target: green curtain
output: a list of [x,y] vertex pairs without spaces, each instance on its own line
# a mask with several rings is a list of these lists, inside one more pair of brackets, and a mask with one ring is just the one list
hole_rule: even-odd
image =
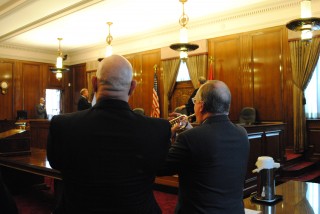
[[207,77],[207,67],[208,63],[207,62],[207,55],[205,54],[202,55],[190,56],[187,60],[186,62],[191,80],[194,87],[194,88],[198,87],[198,80],[200,76]]
[[168,113],[169,101],[172,95],[174,88],[176,80],[178,73],[180,62],[180,58],[174,58],[176,59],[164,60],[162,62],[163,73],[164,85],[164,105],[163,117],[166,118],[168,117]]
[[304,92],[311,78],[319,57],[320,47],[319,45],[320,41],[320,37],[314,37],[311,42],[307,42],[299,40],[294,40],[289,42],[291,57],[292,74],[293,82],[293,113],[294,151],[298,153],[307,150],[306,127],[306,122],[304,104]]

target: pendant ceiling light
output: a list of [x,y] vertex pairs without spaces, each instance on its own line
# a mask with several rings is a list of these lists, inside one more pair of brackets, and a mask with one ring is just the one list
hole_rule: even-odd
[[188,31],[186,26],[189,20],[189,18],[185,13],[184,8],[184,4],[188,1],[186,0],[179,0],[182,4],[182,5],[183,12],[179,20],[179,23],[181,27],[180,32],[180,43],[177,43],[170,45],[170,48],[176,51],[179,51],[180,53],[180,59],[182,60],[186,60],[188,57],[188,52],[191,51],[195,50],[200,47],[196,44],[192,44],[188,43]]
[[311,0],[302,0],[300,4],[301,8],[301,18],[293,20],[286,24],[287,28],[293,31],[301,31],[301,40],[311,41],[312,37],[312,32],[318,30],[320,30],[320,18],[312,17],[311,2]]
[[56,74],[56,78],[59,80],[61,80],[62,76],[62,73],[70,70],[68,69],[70,68],[67,68],[63,67],[63,61],[66,60],[67,56],[68,55],[64,55],[64,57],[61,50],[61,42],[62,38],[58,38],[59,44],[58,52],[58,56],[56,60],[56,66],[54,67],[50,67],[50,71]]
[[110,22],[107,22],[108,26],[108,32],[109,32],[107,37],[106,40],[107,44],[106,49],[105,57],[111,56],[113,52],[112,45],[111,47],[111,43],[113,39],[113,38],[110,33],[110,26],[114,23]]

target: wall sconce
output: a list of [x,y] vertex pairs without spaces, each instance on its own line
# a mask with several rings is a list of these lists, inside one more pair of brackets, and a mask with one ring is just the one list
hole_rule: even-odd
[[111,56],[113,52],[113,47],[112,49],[111,43],[113,39],[113,38],[110,33],[110,26],[114,23],[110,22],[107,22],[108,26],[108,32],[109,32],[107,37],[106,40],[107,44],[106,49],[105,57]]
[[56,78],[60,81],[62,77],[62,73],[70,70],[68,69],[70,68],[67,68],[63,67],[63,61],[67,59],[67,55],[65,55],[63,56],[61,49],[61,42],[62,38],[57,38],[59,42],[58,55],[56,61],[56,65],[55,67],[51,67],[49,68],[51,72],[55,73],[56,74]]
[[180,59],[184,61],[188,58],[188,52],[191,51],[195,50],[200,47],[196,44],[192,44],[188,43],[188,31],[186,26],[189,20],[189,17],[185,14],[184,7],[184,3],[188,2],[186,1],[188,0],[179,0],[182,4],[182,9],[183,11],[181,16],[179,20],[179,23],[181,27],[180,32],[180,43],[177,43],[170,45],[170,48],[176,51],[179,51],[180,53]]
[[311,2],[311,0],[303,0],[300,2],[301,10],[301,18],[293,20],[286,24],[287,28],[293,31],[301,31],[301,40],[310,41],[312,38],[312,31],[319,30],[320,30],[320,18],[312,17]]
[[1,91],[2,94],[6,94],[8,89],[8,83],[5,81],[3,81],[0,83]]

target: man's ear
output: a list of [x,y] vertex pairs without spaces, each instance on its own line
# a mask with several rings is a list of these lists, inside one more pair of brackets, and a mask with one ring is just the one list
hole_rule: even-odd
[[205,107],[205,103],[203,102],[202,102],[198,104],[202,106],[200,106],[200,111],[202,114],[206,113]]
[[92,84],[94,93],[95,92],[97,92],[97,77],[95,76],[92,77]]
[[129,96],[132,95],[133,92],[136,87],[137,82],[135,81],[137,80],[133,80],[132,79],[131,84],[128,94]]

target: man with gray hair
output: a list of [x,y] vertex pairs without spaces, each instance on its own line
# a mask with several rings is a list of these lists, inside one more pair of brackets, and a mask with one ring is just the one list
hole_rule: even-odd
[[228,117],[231,100],[231,95],[229,89],[226,84],[221,81],[213,80],[208,82],[201,86],[193,99],[196,120],[200,125],[180,133],[170,149],[165,166],[157,175],[169,175],[178,173],[179,177],[179,198],[175,213],[184,214],[202,213],[237,214],[244,214],[243,197],[243,190],[249,153],[249,143],[246,130],[241,126],[233,124]]
[[62,196],[55,213],[116,213],[147,214],[162,213],[154,197],[152,188],[157,170],[164,164],[170,146],[171,128],[169,121],[158,118],[153,118],[134,113],[129,106],[128,101],[136,86],[136,82],[132,78],[132,66],[123,56],[113,55],[104,59],[99,63],[96,75],[92,80],[97,102],[92,108],[74,113],[54,116],[51,121],[47,147],[47,154],[50,165],[54,168],[61,171],[63,179],[63,185]]
[[78,101],[77,108],[78,111],[84,110],[90,108],[91,108],[91,104],[88,99],[89,97],[89,93],[87,88],[84,88],[80,90],[80,97]]

